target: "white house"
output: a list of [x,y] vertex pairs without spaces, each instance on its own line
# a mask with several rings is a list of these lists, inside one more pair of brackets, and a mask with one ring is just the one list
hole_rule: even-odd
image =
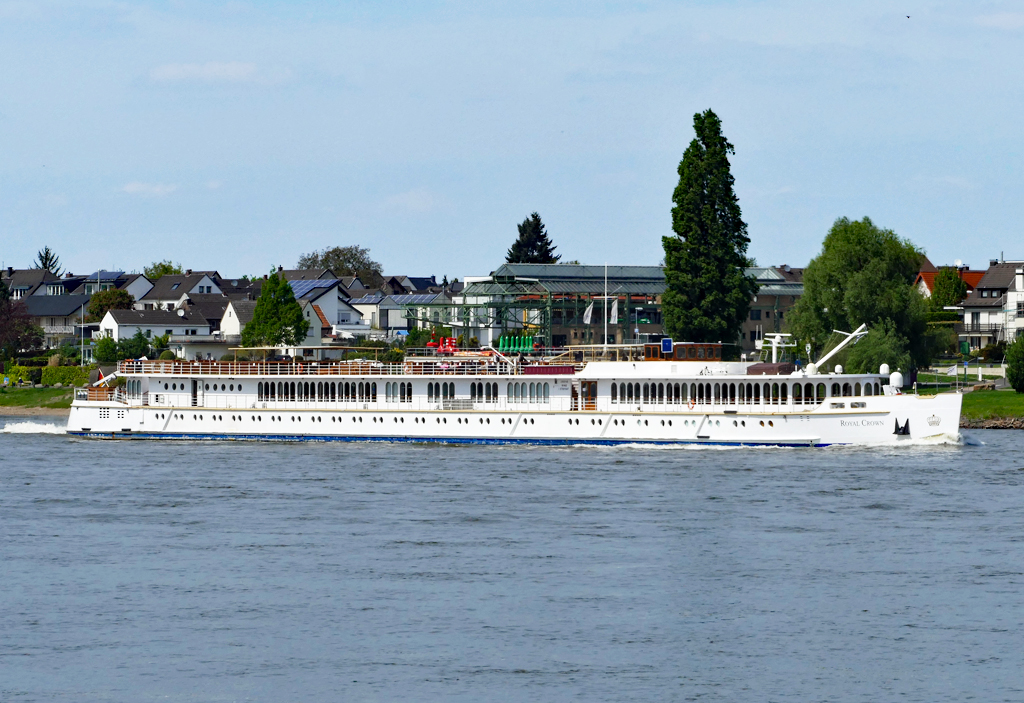
[[179,275],[175,274],[164,275],[154,282],[152,288],[141,297],[136,297],[135,310],[172,310],[188,295],[219,294],[223,292],[211,276],[205,273],[188,273]]
[[961,305],[964,312],[963,322],[959,330],[960,343],[966,342],[970,349],[977,349],[1002,341],[1012,342],[1019,334],[1024,322],[1024,293],[1024,262],[1019,261],[1011,262],[992,260],[984,276]]
[[173,311],[159,310],[108,310],[100,324],[100,337],[110,337],[117,341],[133,337],[140,329],[147,338],[166,335],[186,337],[210,336],[210,326],[208,321],[197,313],[189,313],[184,310]]
[[221,319],[220,325],[220,329],[223,334],[227,336],[240,336],[246,324],[252,320],[257,301],[249,300],[232,300],[228,304]]

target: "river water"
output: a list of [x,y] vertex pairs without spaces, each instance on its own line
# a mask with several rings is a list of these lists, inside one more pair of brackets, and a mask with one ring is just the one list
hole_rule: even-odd
[[415,445],[120,442],[71,439],[48,432],[45,421],[0,417],[0,695],[3,701],[605,701],[1024,701],[1024,432],[974,431],[973,446],[907,446],[891,449],[731,449],[464,447]]

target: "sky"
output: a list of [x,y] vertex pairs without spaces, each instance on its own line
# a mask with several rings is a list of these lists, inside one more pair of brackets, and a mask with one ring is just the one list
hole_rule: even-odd
[[66,269],[83,274],[101,268],[134,271],[163,258],[230,277],[294,266],[302,253],[337,245],[365,246],[389,275],[483,276],[500,266],[522,220],[537,210],[563,258],[589,264],[659,264],[662,236],[671,233],[671,198],[696,112],[713,109],[735,150],[731,166],[754,257],[760,265],[806,265],[837,217],[869,218],[923,248],[934,263],[986,267],[990,258],[1024,259],[1018,209],[1023,199],[1024,7],[1018,3],[910,2],[491,2],[46,2],[0,2],[0,258],[4,266],[27,267],[44,244],[56,251]]

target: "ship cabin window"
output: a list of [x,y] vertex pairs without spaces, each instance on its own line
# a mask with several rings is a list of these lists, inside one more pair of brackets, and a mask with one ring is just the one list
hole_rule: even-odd
[[853,395],[855,396],[859,396],[863,393],[860,392],[862,391],[860,382],[856,383],[855,382]]
[[833,383],[831,386],[831,397],[837,397],[841,395],[840,386],[838,383]]
[[842,389],[842,396],[847,397],[853,395],[853,390],[851,384],[847,382],[843,384]]

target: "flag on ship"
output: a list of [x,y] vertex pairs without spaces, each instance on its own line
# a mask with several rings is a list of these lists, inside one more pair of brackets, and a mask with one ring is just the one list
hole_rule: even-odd
[[591,302],[584,312],[583,323],[586,325],[590,325],[594,306],[594,302]]
[[618,299],[616,298],[613,302],[610,315],[609,323],[614,325],[618,323]]

